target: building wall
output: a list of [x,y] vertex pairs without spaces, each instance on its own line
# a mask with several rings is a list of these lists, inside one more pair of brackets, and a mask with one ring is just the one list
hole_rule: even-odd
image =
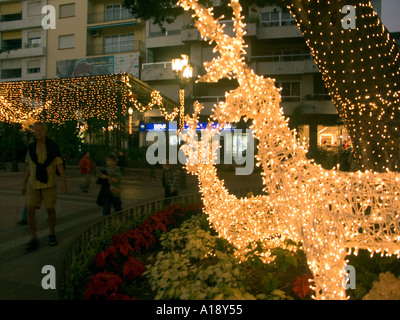
[[[86,55],[86,44],[87,34],[86,30],[87,14],[87,1],[78,0],[74,1],[68,0],[49,0],[47,4],[54,6],[57,12],[56,29],[48,29],[48,36],[47,61],[47,78],[53,78],[57,77],[57,61],[75,59],[83,59]],[[66,17],[60,17],[60,7],[69,4],[74,4],[75,8],[70,16]],[[68,48],[60,48],[62,39],[68,36],[73,37],[73,44]]]

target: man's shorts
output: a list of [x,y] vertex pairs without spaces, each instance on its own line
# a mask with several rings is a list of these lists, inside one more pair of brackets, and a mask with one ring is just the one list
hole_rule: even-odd
[[27,206],[33,206],[40,209],[41,205],[42,201],[43,201],[45,209],[50,209],[55,208],[55,206],[57,198],[57,190],[55,186],[53,187],[48,188],[44,189],[34,189],[29,185],[28,187],[26,199],[27,203]]

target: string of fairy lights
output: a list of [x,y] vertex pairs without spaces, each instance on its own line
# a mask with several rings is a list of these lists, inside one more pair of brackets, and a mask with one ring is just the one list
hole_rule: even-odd
[[[358,141],[354,145],[353,154],[360,170],[371,169],[383,172],[388,169],[396,171],[400,169],[396,159],[396,154],[400,140],[399,122],[400,112],[400,77],[399,62],[400,52],[395,42],[378,17],[370,1],[352,1],[356,13],[356,29],[344,29],[340,22],[329,17],[343,17],[341,10],[342,6],[348,4],[344,1],[342,5],[335,3],[340,12],[335,16],[331,11],[332,1],[318,2],[308,0],[301,3],[288,2],[288,9],[296,19],[314,59],[320,70],[332,99],[351,136]],[[318,28],[314,27],[318,21]]]
[[[196,26],[203,39],[215,44],[215,51],[220,55],[205,65],[207,73],[197,81],[215,82],[227,76],[237,79],[239,86],[225,94],[226,99],[215,106],[214,118],[222,127],[226,123],[236,122],[243,117],[245,121],[252,119],[251,128],[258,142],[257,165],[261,166],[265,195],[239,199],[229,193],[219,178],[213,161],[200,161],[205,157],[215,159],[211,142],[206,149],[195,137],[195,131],[202,105],[196,101],[194,115],[185,119],[189,127],[184,149],[188,157],[186,168],[191,173],[197,175],[204,205],[204,211],[208,216],[209,221],[221,237],[225,238],[236,246],[238,255],[243,256],[249,250],[248,245],[258,241],[262,242],[264,250],[262,256],[266,262],[270,261],[270,249],[279,247],[295,250],[286,244],[288,239],[301,244],[306,256],[309,267],[313,274],[312,286],[315,299],[347,299],[343,284],[346,262],[345,257],[351,253],[357,254],[359,249],[367,249],[372,253],[400,256],[400,195],[400,175],[390,171],[382,173],[368,171],[347,173],[334,170],[326,170],[306,158],[306,151],[289,128],[280,106],[281,98],[274,79],[258,76],[244,64],[244,25],[239,0],[231,0],[236,38],[228,37],[213,15],[212,8],[205,8],[193,0],[180,0],[179,4],[186,10],[193,10]],[[215,131],[209,128],[203,132],[205,141],[210,141]]]
[[162,95],[157,90],[152,90],[150,94],[150,101],[145,107],[138,101],[148,99],[150,89],[145,90],[131,84],[131,78],[126,74],[107,75],[51,79],[32,81],[4,82],[0,84],[0,122],[20,123],[27,127],[36,121],[45,121],[52,124],[61,125],[69,121],[77,121],[83,123],[89,119],[94,119],[106,121],[110,123],[121,121],[121,117],[127,117],[130,109],[133,105],[139,112],[144,112],[153,108],[159,108],[161,113],[167,120],[172,121],[178,114],[179,110],[176,106],[172,112],[168,112]]

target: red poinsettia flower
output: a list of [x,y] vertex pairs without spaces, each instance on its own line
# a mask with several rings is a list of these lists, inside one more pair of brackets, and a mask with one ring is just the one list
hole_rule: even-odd
[[95,299],[104,299],[108,296],[112,294],[117,292],[118,288],[122,285],[123,281],[119,276],[111,272],[103,271],[93,276],[88,285],[88,287],[84,294],[84,300]]
[[115,245],[116,248],[123,256],[127,257],[128,256],[130,251],[133,251],[133,249],[130,244],[129,241],[126,241],[122,242],[122,240],[119,244]]
[[134,242],[134,249],[136,252],[140,252],[141,248],[144,247],[147,249],[153,244],[155,243],[155,238],[151,232],[149,232],[145,229],[137,228],[133,238]]
[[307,295],[308,293],[312,291],[312,289],[310,287],[310,279],[312,279],[312,276],[308,274],[303,274],[302,276],[298,276],[294,282],[292,284],[293,292],[295,292],[300,298],[304,299]]
[[142,263],[134,258],[133,257],[129,257],[128,261],[124,263],[123,268],[123,274],[125,278],[129,281],[133,281],[136,278],[142,276],[142,275],[145,270],[145,269]]
[[96,264],[98,268],[101,268],[106,264],[109,257],[109,256],[116,257],[117,253],[116,247],[114,246],[110,246],[110,247],[96,254],[95,258]]

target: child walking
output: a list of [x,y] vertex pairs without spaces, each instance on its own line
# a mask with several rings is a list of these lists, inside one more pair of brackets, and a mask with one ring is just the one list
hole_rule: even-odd
[[107,168],[105,172],[98,176],[103,179],[107,179],[109,184],[109,189],[105,196],[104,200],[103,211],[103,215],[109,215],[111,212],[111,206],[115,207],[114,208],[115,212],[118,212],[122,210],[121,204],[120,189],[120,183],[122,176],[120,168],[116,165],[118,160],[116,156],[112,154],[109,154],[106,159]]

